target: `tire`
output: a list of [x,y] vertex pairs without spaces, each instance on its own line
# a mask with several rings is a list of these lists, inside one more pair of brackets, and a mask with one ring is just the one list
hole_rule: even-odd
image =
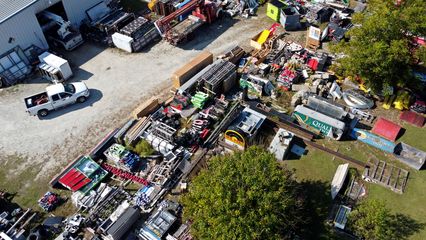
[[40,110],[39,110],[37,114],[39,117],[45,117],[49,114],[48,110],[44,109]]
[[79,103],[83,103],[88,99],[86,97],[82,96],[78,98],[77,97],[77,102]]

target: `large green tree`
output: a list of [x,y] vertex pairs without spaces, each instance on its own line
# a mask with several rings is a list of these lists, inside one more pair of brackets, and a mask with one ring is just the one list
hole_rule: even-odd
[[374,91],[379,92],[386,86],[405,86],[414,80],[411,70],[411,66],[417,62],[415,51],[413,48],[413,36],[426,36],[426,0],[402,0],[400,5],[396,5],[396,0],[369,0],[367,10],[363,13],[355,14],[353,18],[354,27],[347,33],[350,38],[350,42],[341,42],[335,47],[335,51],[342,53],[344,57],[338,60],[339,65],[348,75],[360,77]]
[[384,203],[380,201],[376,200],[369,200],[361,203],[355,210],[351,212],[348,218],[348,224],[357,236],[370,240],[381,240],[388,239],[391,234],[389,227],[389,223],[391,219],[391,215],[390,210],[386,208]]
[[303,216],[299,214],[301,202],[297,196],[297,184],[293,177],[293,172],[285,169],[280,168],[273,155],[259,147],[252,147],[245,151],[220,157],[215,157],[209,160],[208,169],[202,171],[191,183],[189,191],[183,198],[184,216],[193,221],[190,232],[198,239],[276,239],[291,238],[291,234],[297,232],[299,224],[303,222]]
[[424,228],[424,223],[420,223],[406,215],[391,213],[391,210],[386,207],[384,202],[379,200],[365,200],[350,213],[348,219],[348,226],[357,236],[367,240],[402,240],[407,239],[414,234]]

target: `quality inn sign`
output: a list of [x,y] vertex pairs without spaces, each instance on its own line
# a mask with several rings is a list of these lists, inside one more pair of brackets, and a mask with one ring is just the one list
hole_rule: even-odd
[[298,122],[301,123],[305,124],[318,130],[325,136],[329,135],[329,134],[332,129],[333,128],[329,125],[325,123],[315,119],[309,117],[303,114],[298,112],[294,112],[294,115]]

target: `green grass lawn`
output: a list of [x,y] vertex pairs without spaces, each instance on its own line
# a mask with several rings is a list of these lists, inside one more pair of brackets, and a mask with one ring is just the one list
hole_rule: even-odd
[[[410,171],[410,173],[407,185],[406,190],[403,194],[399,194],[381,186],[374,184],[367,183],[368,198],[380,199],[385,201],[388,207],[395,213],[403,214],[413,219],[421,224],[426,224],[426,206],[423,205],[426,203],[426,170],[417,171],[404,166],[395,160],[393,156],[357,141],[348,141],[336,142],[325,139],[318,141],[324,145],[354,158],[365,162],[374,155],[378,159],[393,163]],[[329,186],[338,165],[344,162],[335,158],[333,161],[333,156],[315,149],[308,147],[308,153],[297,160],[287,160],[285,163],[288,167],[296,169],[296,176],[299,181],[307,180],[324,182]],[[398,141],[402,141],[419,149],[426,150],[426,130],[402,123],[402,127],[406,129],[405,133]],[[426,228],[425,228],[409,237],[409,239],[426,239]]]

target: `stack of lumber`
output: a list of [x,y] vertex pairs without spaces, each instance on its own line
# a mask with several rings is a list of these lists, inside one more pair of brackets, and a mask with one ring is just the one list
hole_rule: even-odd
[[151,122],[148,117],[144,117],[140,119],[127,131],[127,132],[124,137],[125,141],[130,144],[133,144],[143,133],[151,124]]

